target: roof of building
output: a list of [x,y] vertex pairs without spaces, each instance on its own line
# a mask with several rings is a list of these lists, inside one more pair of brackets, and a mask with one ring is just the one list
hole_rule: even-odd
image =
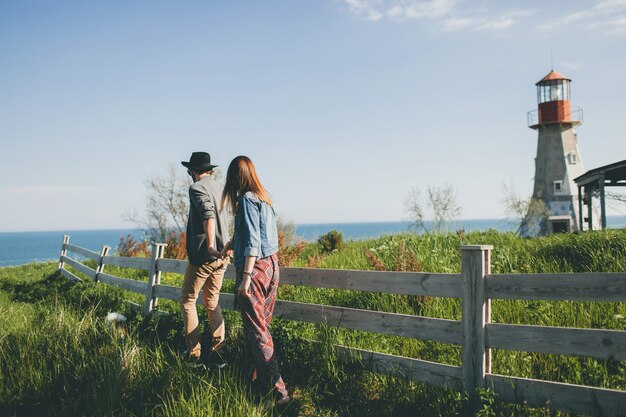
[[600,178],[604,178],[605,185],[616,185],[619,183],[623,184],[626,179],[626,160],[617,162],[588,171],[584,174],[574,179],[575,182],[580,186],[584,186],[588,184],[594,183],[600,180]]
[[541,83],[546,81],[557,80],[565,80],[572,81],[569,78],[559,73],[554,70],[551,70],[551,72],[538,82],[535,84],[537,85]]

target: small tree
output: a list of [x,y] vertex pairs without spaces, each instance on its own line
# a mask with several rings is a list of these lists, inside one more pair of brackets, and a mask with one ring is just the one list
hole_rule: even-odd
[[148,239],[157,242],[165,242],[173,230],[180,234],[185,233],[188,218],[189,206],[188,188],[192,182],[190,177],[183,171],[179,170],[175,165],[171,164],[163,174],[157,173],[147,178],[145,182],[148,193],[144,211],[141,215],[136,212],[130,212],[124,216],[125,220],[132,222],[143,229]]
[[541,199],[532,197],[522,198],[511,184],[502,183],[502,203],[505,207],[505,212],[510,216],[516,219],[518,222],[517,234],[522,235],[532,235],[545,233],[545,227],[546,221],[549,215],[549,209]]
[[[414,188],[409,191],[405,200],[405,207],[411,218],[416,228],[421,229],[426,232],[434,232],[439,233],[447,231],[449,223],[461,213],[461,207],[457,200],[457,192],[451,184],[446,184],[438,187],[429,185],[427,189],[425,202],[423,201],[419,188]],[[427,209],[430,214],[431,223],[429,228],[426,221],[427,215]]]
[[[135,212],[129,212],[123,216],[125,220],[135,224],[144,231],[146,240],[157,242],[166,243],[165,257],[174,258],[184,258],[186,254],[185,246],[186,236],[186,229],[189,212],[189,198],[188,189],[192,182],[191,177],[186,174],[184,168],[172,164],[162,173],[157,173],[147,178],[145,182],[148,192],[145,209],[142,215]],[[223,179],[220,170],[215,170],[213,176],[219,183]]]
[[345,245],[342,231],[332,230],[327,233],[323,235],[318,238],[318,242],[320,245],[323,253],[328,253],[332,252],[336,250],[341,250]]

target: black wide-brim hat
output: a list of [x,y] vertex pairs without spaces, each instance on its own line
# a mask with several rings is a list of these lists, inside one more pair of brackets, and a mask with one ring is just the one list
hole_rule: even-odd
[[210,154],[205,152],[193,152],[190,158],[189,162],[181,161],[181,164],[187,168],[193,171],[208,171],[218,166],[219,165],[211,165],[211,159]]

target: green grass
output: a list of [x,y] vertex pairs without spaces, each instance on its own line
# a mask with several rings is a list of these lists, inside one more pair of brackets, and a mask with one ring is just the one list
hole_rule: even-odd
[[[0,415],[174,416],[179,415],[256,416],[277,414],[261,400],[247,393],[239,362],[242,352],[241,320],[235,312],[226,312],[229,345],[226,354],[230,365],[223,374],[200,372],[186,368],[179,360],[183,337],[178,304],[160,299],[159,309],[166,313],[142,319],[125,300],[143,303],[143,296],[102,284],[82,283],[72,284],[55,272],[55,264],[33,264],[0,269]],[[331,345],[339,344],[460,366],[460,347],[451,345],[276,319],[272,329],[285,380],[297,401],[283,414],[287,416],[453,416],[470,414],[466,395],[368,372],[355,365],[339,365]],[[316,245],[309,245],[296,263],[303,267],[311,257],[317,257],[320,268],[373,269],[365,251],[370,249],[389,270],[403,263],[399,256],[402,244],[427,272],[460,273],[459,244],[493,244],[492,273],[621,272],[626,271],[626,231],[609,231],[524,240],[511,234],[491,231],[484,233],[387,236],[367,241],[349,242],[344,249],[324,256]],[[626,390],[626,362],[498,350],[493,352],[493,372],[513,375]],[[491,319],[495,322],[626,330],[626,303],[554,302],[494,300]],[[453,299],[408,296],[288,286],[280,287],[280,299],[454,319],[460,319],[460,301]],[[478,411],[483,415],[546,415],[546,411],[502,403],[484,392],[484,408]],[[109,311],[120,311],[130,318],[123,334],[104,320]],[[106,267],[107,273],[145,280],[145,272]],[[163,282],[169,285],[181,285],[181,275],[164,273]],[[224,290],[233,292],[233,281],[225,281]],[[316,340],[322,343],[308,343],[302,339]]]

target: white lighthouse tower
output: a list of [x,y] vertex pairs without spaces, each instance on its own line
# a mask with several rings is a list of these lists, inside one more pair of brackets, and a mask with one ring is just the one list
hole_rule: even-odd
[[553,70],[536,84],[537,90],[538,109],[528,113],[528,126],[538,131],[537,155],[535,159],[535,171],[533,197],[534,201],[541,201],[547,210],[547,214],[529,210],[521,230],[522,236],[535,236],[553,233],[579,231],[578,189],[573,179],[585,173],[574,128],[582,123],[582,108],[572,109],[570,101],[570,79]]

